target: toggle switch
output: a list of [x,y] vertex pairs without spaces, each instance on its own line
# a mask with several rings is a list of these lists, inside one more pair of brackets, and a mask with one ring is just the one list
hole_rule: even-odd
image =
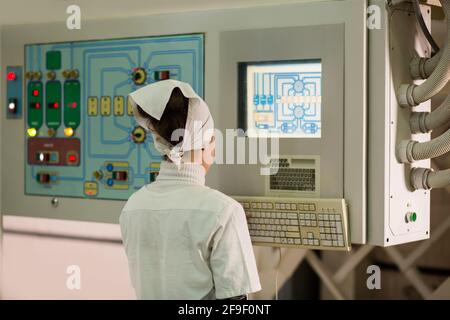
[[36,176],[37,182],[41,184],[50,184],[52,176],[48,173],[38,173]]
[[50,154],[45,152],[41,152],[37,153],[36,157],[37,161],[42,162],[40,163],[45,163],[50,161]]
[[113,170],[112,175],[113,180],[118,181],[127,181],[128,174],[127,171],[114,171]]
[[164,70],[162,71],[155,71],[154,73],[154,77],[155,81],[157,81],[166,80],[170,78],[170,71]]

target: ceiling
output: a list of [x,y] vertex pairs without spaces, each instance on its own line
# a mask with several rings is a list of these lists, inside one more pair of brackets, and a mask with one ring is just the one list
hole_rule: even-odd
[[65,21],[68,16],[65,9],[70,5],[75,4],[80,6],[82,19],[90,20],[129,16],[134,16],[161,13],[233,8],[249,7],[290,3],[323,1],[325,0],[125,0],[31,0],[0,0],[0,25],[23,24],[47,22]]

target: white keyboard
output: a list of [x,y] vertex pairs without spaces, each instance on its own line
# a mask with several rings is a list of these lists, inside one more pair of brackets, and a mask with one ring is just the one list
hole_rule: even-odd
[[264,197],[255,197],[235,196],[234,199],[241,203],[246,213],[248,225],[253,244],[258,245],[282,247],[293,247],[300,248],[350,251],[351,246],[349,238],[346,200],[340,199],[311,199]]

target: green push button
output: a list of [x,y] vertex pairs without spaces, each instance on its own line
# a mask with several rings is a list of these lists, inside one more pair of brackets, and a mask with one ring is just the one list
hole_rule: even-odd
[[48,51],[46,54],[46,68],[49,70],[57,70],[61,69],[61,52],[59,51]]

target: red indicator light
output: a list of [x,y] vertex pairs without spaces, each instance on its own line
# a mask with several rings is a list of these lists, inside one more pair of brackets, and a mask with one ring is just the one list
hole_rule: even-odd
[[33,90],[33,96],[38,96],[39,95],[39,91],[37,90]]
[[58,102],[54,102],[53,105],[54,108],[59,108],[59,103]]
[[77,103],[76,102],[72,102],[71,106],[73,107],[71,108],[76,108],[77,107]]
[[35,103],[35,108],[38,109],[41,107],[40,104],[41,103]]
[[15,72],[8,72],[7,75],[7,79],[8,81],[12,81],[16,80],[17,76]]
[[69,155],[68,160],[73,163],[77,161],[77,159],[76,155]]

